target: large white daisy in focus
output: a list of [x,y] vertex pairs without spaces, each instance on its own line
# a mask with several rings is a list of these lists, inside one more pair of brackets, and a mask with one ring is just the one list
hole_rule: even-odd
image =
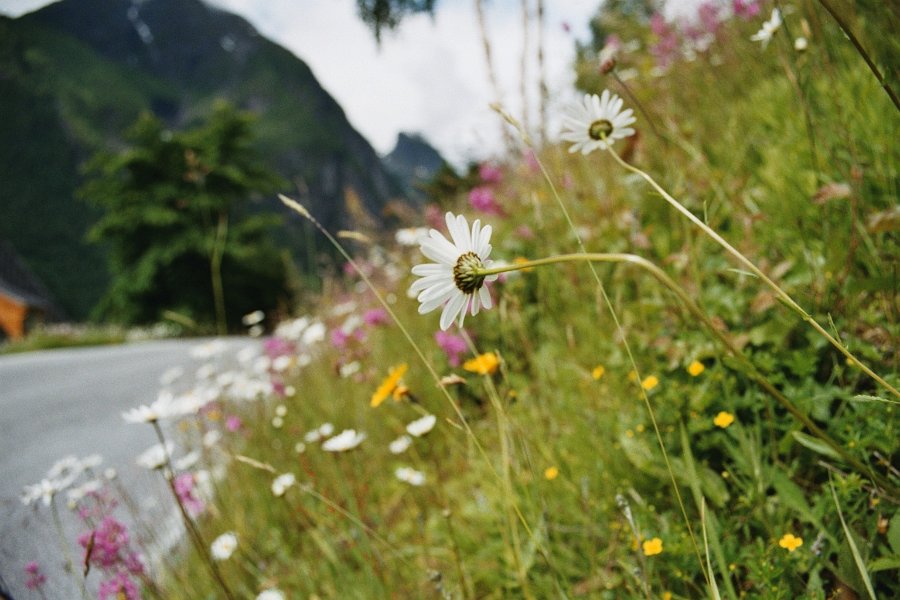
[[636,121],[632,109],[622,110],[623,100],[605,89],[600,96],[588,94],[584,96],[583,102],[574,104],[569,110],[569,114],[563,117],[564,130],[561,135],[563,140],[574,143],[568,151],[572,153],[579,151],[585,155],[597,149],[606,150],[618,139],[623,139],[634,134],[635,130],[629,126]]
[[491,295],[483,283],[496,280],[497,275],[477,275],[480,269],[489,268],[493,262],[488,259],[492,248],[490,243],[491,225],[481,227],[480,220],[475,220],[470,230],[466,217],[447,212],[445,218],[452,242],[434,228],[418,241],[424,256],[436,262],[417,265],[412,268],[412,273],[420,278],[411,285],[410,292],[416,295],[420,304],[418,312],[423,315],[443,306],[440,321],[441,330],[447,330],[458,318],[458,326],[462,327],[466,312],[476,315],[481,308],[490,309],[492,305]]

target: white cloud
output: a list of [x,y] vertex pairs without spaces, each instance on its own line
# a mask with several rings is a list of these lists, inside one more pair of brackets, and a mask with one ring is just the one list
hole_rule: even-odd
[[[243,15],[265,35],[292,51],[309,65],[322,85],[344,108],[352,124],[382,153],[392,149],[398,131],[420,132],[450,160],[458,164],[469,158],[480,158],[501,152],[501,121],[487,106],[495,99],[489,85],[482,44],[472,1],[439,0],[434,17],[425,14],[409,16],[397,30],[384,33],[380,49],[369,30],[357,17],[355,0],[330,0],[326,2],[287,0],[211,0],[214,4]],[[587,23],[599,4],[597,0],[563,0],[548,3],[544,34],[547,80],[552,99],[572,97],[574,36],[587,39]],[[485,3],[496,71],[502,88],[504,105],[516,116],[522,112],[519,77],[522,48],[522,27],[519,0],[497,0]],[[532,114],[537,108],[536,29],[530,31],[529,102]],[[562,30],[564,20],[574,28],[572,34]]]

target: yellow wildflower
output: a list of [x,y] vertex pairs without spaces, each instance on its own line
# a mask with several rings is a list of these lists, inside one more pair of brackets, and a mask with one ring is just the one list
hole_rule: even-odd
[[657,537],[650,540],[644,541],[642,545],[643,553],[647,556],[651,556],[656,555],[662,553],[663,549],[663,543],[661,539]]
[[654,375],[650,375],[645,378],[641,383],[642,388],[647,391],[651,390],[656,387],[659,383],[659,379]]
[[[524,264],[530,262],[527,258],[522,257],[518,257],[513,260],[513,264],[519,265]],[[529,272],[533,270],[533,267],[526,267],[521,269],[521,271],[525,272]]]
[[551,481],[555,479],[559,474],[559,470],[556,466],[552,466],[545,469],[544,474],[545,479]]
[[592,370],[591,374],[593,379],[598,380],[604,375],[605,371],[605,367],[602,365],[598,365]]
[[719,427],[724,429],[730,426],[735,420],[734,415],[725,411],[720,411],[714,419],[714,424]]
[[700,361],[695,360],[688,366],[687,371],[691,376],[696,377],[703,373],[706,367]]
[[487,352],[467,361],[463,364],[463,368],[468,371],[483,375],[492,374],[496,372],[499,365],[499,360],[497,355],[492,352]]
[[398,402],[404,398],[405,396],[409,395],[409,389],[406,385],[398,384],[394,389],[392,393],[392,397],[394,401]]
[[666,592],[663,593],[662,600],[672,600],[673,596],[671,592],[666,591]]
[[803,538],[797,537],[790,533],[786,533],[778,542],[779,546],[788,550],[789,552],[793,552],[803,544]]
[[390,369],[389,374],[382,382],[377,389],[371,396],[370,404],[373,408],[378,406],[392,394],[399,384],[400,380],[408,369],[408,366],[405,362]]

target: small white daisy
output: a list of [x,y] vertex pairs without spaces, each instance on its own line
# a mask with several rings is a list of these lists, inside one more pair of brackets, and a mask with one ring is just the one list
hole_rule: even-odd
[[404,452],[409,448],[412,443],[412,438],[407,435],[403,435],[396,439],[389,444],[389,449],[392,454],[400,454]]
[[260,593],[256,598],[256,600],[285,600],[285,596],[279,589],[271,588]]
[[237,547],[238,543],[237,537],[234,532],[228,532],[223,534],[222,534],[213,541],[211,545],[211,550],[212,558],[219,561],[226,560],[231,557]]
[[410,288],[410,293],[416,295],[420,305],[418,311],[422,315],[443,306],[440,322],[441,329],[446,331],[458,316],[458,326],[462,327],[467,309],[474,317],[481,308],[490,309],[492,305],[491,295],[483,283],[497,279],[496,275],[484,276],[476,274],[478,270],[491,267],[492,261],[488,259],[492,248],[490,242],[492,227],[488,225],[482,228],[479,220],[475,220],[470,231],[466,217],[447,212],[445,218],[452,243],[435,229],[431,229],[428,236],[419,239],[420,249],[425,256],[436,262],[417,265],[412,268],[412,273],[420,277]]
[[122,413],[122,418],[128,423],[134,424],[139,423],[154,423],[162,419],[172,416],[174,410],[173,405],[175,400],[173,395],[167,391],[161,391],[156,400],[149,405],[141,405],[126,412]]
[[435,415],[427,415],[408,424],[406,429],[409,434],[419,438],[432,430],[436,423],[436,419]]
[[337,435],[327,440],[322,445],[322,449],[329,452],[340,452],[350,450],[356,447],[366,439],[366,434],[352,429],[348,429]]
[[597,149],[606,150],[617,140],[633,135],[636,131],[629,126],[636,121],[632,109],[622,110],[624,100],[604,89],[601,96],[586,94],[582,102],[572,106],[568,115],[563,118],[564,129],[561,136],[563,140],[574,143],[568,151],[572,153],[579,151],[585,155]]
[[245,326],[250,327],[258,324],[262,322],[265,318],[265,313],[261,310],[257,310],[242,316],[242,322]]
[[171,455],[174,449],[174,445],[168,440],[164,446],[158,443],[146,450],[137,457],[136,462],[139,466],[143,467],[149,470],[154,470],[162,468],[167,463],[167,457]]
[[296,476],[292,473],[285,473],[275,478],[271,486],[272,493],[277,497],[283,496],[288,489],[296,483]]
[[768,21],[764,22],[760,30],[750,38],[753,41],[760,41],[764,50],[782,24],[781,14],[779,8],[774,8]]
[[426,480],[425,474],[409,467],[400,467],[395,470],[395,477],[401,481],[405,482],[413,486],[423,486]]

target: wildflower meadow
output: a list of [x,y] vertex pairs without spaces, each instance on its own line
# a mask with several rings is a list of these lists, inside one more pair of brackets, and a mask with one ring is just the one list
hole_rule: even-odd
[[[554,598],[739,599],[897,598],[900,594],[900,421],[898,186],[900,182],[897,7],[893,3],[731,0],[700,3],[689,17],[644,19],[609,5],[592,24],[596,40],[578,49],[578,98],[549,116],[545,135],[498,103],[495,120],[511,139],[506,153],[478,164],[386,230],[330,231],[296,193],[279,196],[297,233],[312,232],[334,260],[321,262],[319,291],[306,293],[292,318],[277,323],[267,313],[249,313],[242,323],[254,341],[236,354],[215,340],[195,348],[197,372],[168,374],[156,399],[122,414],[123,426],[151,431],[158,443],[135,459],[164,485],[178,534],[168,541],[125,525],[131,501],[97,457],[70,457],[22,495],[51,524],[63,510],[80,515],[82,536],[58,540],[83,597],[188,599]],[[23,575],[34,598],[40,598],[46,565],[36,556]]]

